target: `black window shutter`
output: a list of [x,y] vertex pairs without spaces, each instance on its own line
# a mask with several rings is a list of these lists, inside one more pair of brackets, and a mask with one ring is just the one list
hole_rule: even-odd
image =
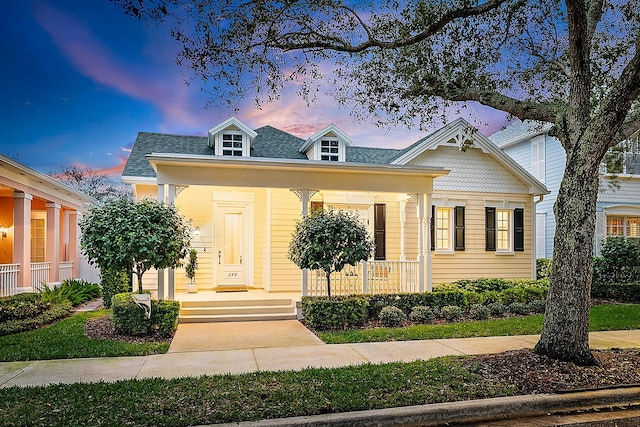
[[485,236],[486,244],[485,251],[496,251],[496,207],[485,207]]
[[435,250],[435,223],[436,219],[435,215],[436,211],[435,205],[431,205],[431,212],[430,231],[430,235],[431,251]]
[[374,241],[375,245],[374,260],[386,260],[386,249],[385,245],[386,237],[386,204],[374,204]]
[[520,208],[516,208],[514,211],[514,251],[524,251],[524,209]]
[[465,206],[455,206],[455,216],[454,220],[455,224],[455,251],[461,251],[465,250]]

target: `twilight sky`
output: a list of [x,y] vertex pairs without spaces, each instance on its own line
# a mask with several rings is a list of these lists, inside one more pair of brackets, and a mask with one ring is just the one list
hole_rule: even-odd
[[[0,56],[3,64],[0,68],[0,114],[3,132],[0,142],[0,152],[46,174],[64,165],[77,164],[119,176],[138,131],[206,135],[206,130],[234,114],[231,109],[219,107],[204,108],[208,97],[195,82],[186,85],[184,71],[174,63],[178,45],[170,38],[168,26],[149,26],[127,17],[107,0],[23,0],[6,2],[0,22]],[[350,117],[348,108],[338,108],[329,96],[322,96],[309,108],[289,87],[277,103],[264,105],[259,111],[250,99],[241,102],[238,118],[254,129],[267,124],[305,138],[332,122],[352,137],[355,145],[403,148],[426,134],[415,128],[380,129],[367,122],[357,123]],[[447,114],[449,121],[460,116],[478,126],[479,120],[490,125],[480,125],[480,131],[487,136],[506,124],[505,114],[479,106]]]

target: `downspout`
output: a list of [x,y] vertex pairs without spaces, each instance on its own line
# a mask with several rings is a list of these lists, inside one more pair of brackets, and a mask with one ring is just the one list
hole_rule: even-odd
[[532,253],[533,257],[532,264],[532,277],[537,280],[537,205],[544,200],[544,194],[539,194],[539,199],[533,201],[532,206],[533,207],[532,212]]

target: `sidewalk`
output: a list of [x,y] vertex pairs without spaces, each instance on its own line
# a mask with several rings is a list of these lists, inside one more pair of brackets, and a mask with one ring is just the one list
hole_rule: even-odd
[[[155,377],[168,378],[222,374],[228,373],[235,374],[268,370],[299,370],[309,367],[339,367],[365,363],[406,362],[449,355],[469,355],[495,353],[511,350],[533,348],[538,339],[537,335],[389,342],[327,345],[306,335],[302,340],[298,334],[312,334],[296,328],[291,322],[299,324],[296,320],[275,322],[258,322],[261,326],[231,323],[188,326],[180,324],[168,354],[144,356],[13,362],[0,363],[0,387],[31,386],[65,383],[129,380]],[[592,349],[624,348],[640,347],[640,330],[596,332],[590,334],[590,344]],[[211,342],[222,343],[233,348],[200,350],[199,346],[209,347]],[[251,336],[245,334],[250,330]]]

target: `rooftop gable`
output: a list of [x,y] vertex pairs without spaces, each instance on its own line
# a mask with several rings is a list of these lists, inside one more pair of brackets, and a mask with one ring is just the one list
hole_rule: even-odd
[[302,153],[306,153],[314,142],[330,133],[341,139],[345,144],[346,146],[350,146],[353,142],[351,138],[345,133],[333,124],[331,124],[310,136],[298,150]]

